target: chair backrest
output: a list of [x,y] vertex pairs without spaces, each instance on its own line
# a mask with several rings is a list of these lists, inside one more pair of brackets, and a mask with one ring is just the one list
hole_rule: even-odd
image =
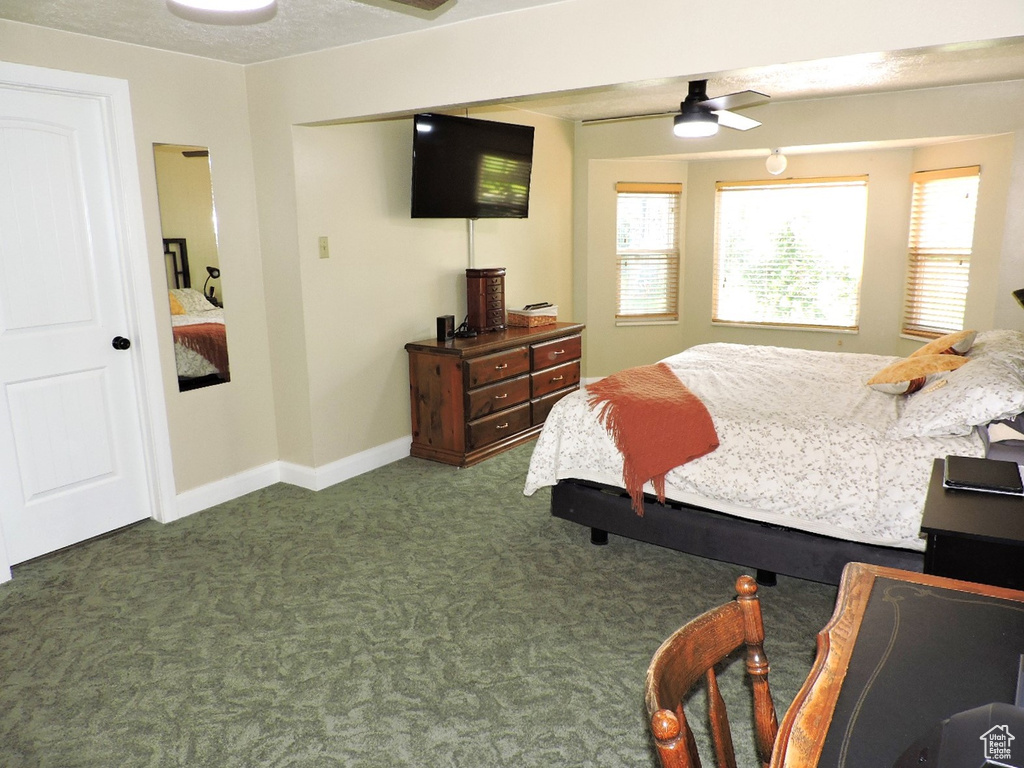
[[706,612],[679,629],[664,642],[653,657],[646,678],[646,705],[661,764],[666,768],[699,768],[701,764],[694,739],[683,710],[683,699],[703,678],[707,685],[709,723],[716,763],[721,768],[736,768],[735,756],[726,708],[718,687],[715,666],[742,646],[746,647],[746,669],[752,684],[756,749],[763,766],[768,764],[779,727],[768,683],[769,666],[763,650],[764,633],[756,582],[749,576],[741,576],[736,583],[737,598],[725,605]]

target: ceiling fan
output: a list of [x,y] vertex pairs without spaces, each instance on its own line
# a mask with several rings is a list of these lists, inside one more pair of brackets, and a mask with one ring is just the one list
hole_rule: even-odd
[[687,138],[707,137],[716,134],[720,125],[739,130],[747,130],[759,126],[760,122],[731,111],[765,104],[771,99],[768,95],[752,90],[746,90],[709,99],[706,92],[707,80],[689,80],[688,95],[681,104],[678,112],[666,112],[587,120],[582,121],[586,123],[660,116],[675,114],[673,130],[676,136]]

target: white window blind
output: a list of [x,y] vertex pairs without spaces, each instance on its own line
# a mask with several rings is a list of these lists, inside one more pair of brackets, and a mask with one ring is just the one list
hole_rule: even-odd
[[682,185],[675,183],[623,183],[616,184],[617,198],[617,296],[616,319],[626,321],[672,321],[678,319],[678,293],[680,262],[678,238],[679,204]]
[[934,337],[957,330],[963,330],[980,174],[980,166],[960,168],[920,172],[912,175],[913,193],[908,245],[908,262],[906,294],[902,332],[907,335]]
[[859,322],[859,294],[863,266],[867,195],[867,176],[852,177],[717,183],[712,322],[826,329],[857,330]]

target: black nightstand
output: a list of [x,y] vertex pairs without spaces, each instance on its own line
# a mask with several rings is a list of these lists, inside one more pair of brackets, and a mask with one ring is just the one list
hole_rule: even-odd
[[973,491],[945,489],[942,484],[944,460],[935,459],[920,530],[927,535],[924,568],[924,573],[1024,590],[1024,497]]

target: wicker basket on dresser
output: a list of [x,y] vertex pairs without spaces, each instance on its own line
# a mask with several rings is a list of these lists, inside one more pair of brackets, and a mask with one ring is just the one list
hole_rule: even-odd
[[444,342],[433,339],[408,343],[412,429],[411,455],[458,466],[469,466],[536,437],[554,403],[579,387],[582,324],[557,323],[537,328],[517,327]]

